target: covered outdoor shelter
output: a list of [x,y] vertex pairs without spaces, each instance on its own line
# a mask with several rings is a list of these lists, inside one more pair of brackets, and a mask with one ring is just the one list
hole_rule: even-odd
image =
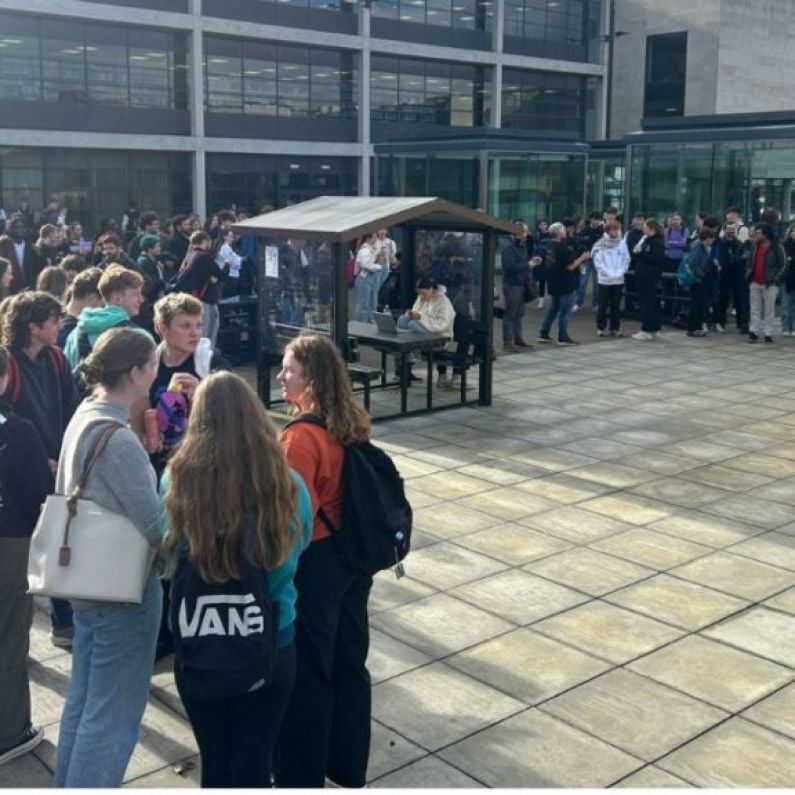
[[[259,394],[268,407],[280,401],[273,393],[273,368],[279,364],[285,342],[301,333],[328,333],[348,361],[352,381],[361,386],[368,409],[371,389],[378,391],[381,408],[387,391],[400,391],[399,411],[372,411],[376,418],[469,403],[490,404],[492,391],[492,314],[495,257],[498,235],[515,233],[514,224],[435,197],[371,197],[325,196],[242,221],[232,228],[259,238],[257,360]],[[385,227],[400,251],[399,264],[390,275],[390,300],[379,302],[383,311],[397,317],[414,303],[416,279],[427,273],[445,285],[456,314],[454,339],[431,333],[383,331],[355,316],[356,291],[352,288],[350,262],[360,238]],[[449,361],[454,373],[462,375],[459,394],[438,399],[430,382],[433,365]],[[427,362],[428,380],[422,406],[411,408],[420,390],[408,391],[412,380],[408,362],[421,356]],[[478,367],[477,396],[468,394],[466,383],[467,370]],[[395,356],[396,383],[387,380],[387,356]],[[460,328],[477,331],[477,344],[463,333]]]

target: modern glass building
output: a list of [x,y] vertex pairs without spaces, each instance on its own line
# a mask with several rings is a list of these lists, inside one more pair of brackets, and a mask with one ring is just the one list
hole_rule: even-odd
[[678,208],[690,220],[699,211],[721,215],[728,206],[739,206],[746,221],[757,221],[765,207],[776,207],[786,222],[795,215],[795,112],[765,114],[744,114],[670,120],[652,126],[647,124],[643,132],[627,136],[628,200],[630,207],[660,217]]
[[[585,164],[576,142],[597,134],[605,67],[601,64],[603,0],[101,0],[63,0],[31,7],[0,0],[0,97],[6,109],[0,118],[0,205],[8,212],[27,205],[36,210],[54,193],[67,204],[69,220],[82,220],[90,232],[106,217],[118,217],[132,203],[167,214],[193,209],[202,214],[233,205],[255,212],[265,204],[277,207],[325,193],[370,194],[376,187],[374,168],[377,146],[470,134],[486,143],[471,150],[475,165],[459,152],[460,174],[437,166],[444,154],[424,153],[425,166],[412,161],[392,183],[396,192],[417,185],[477,206],[486,202],[495,213],[558,211],[564,193],[585,184]],[[504,132],[522,142],[521,148],[490,153],[490,135]],[[386,184],[386,171],[379,168],[378,187]]]

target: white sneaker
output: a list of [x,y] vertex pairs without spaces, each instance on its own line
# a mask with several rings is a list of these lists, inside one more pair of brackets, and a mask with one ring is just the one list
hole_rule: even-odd
[[648,341],[653,339],[652,335],[646,332],[642,331],[638,331],[632,335],[632,339],[640,341]]
[[721,334],[725,333],[725,328],[724,326],[720,324],[716,324],[715,328],[717,332],[717,333]]
[[603,330],[598,329],[597,331],[597,335],[598,337],[602,337],[606,335],[606,332]]
[[538,309],[543,309],[544,307],[545,301],[544,297],[540,297],[537,299],[537,303],[536,305]]
[[572,307],[572,313],[573,313],[577,312],[580,308],[580,306],[576,304]]

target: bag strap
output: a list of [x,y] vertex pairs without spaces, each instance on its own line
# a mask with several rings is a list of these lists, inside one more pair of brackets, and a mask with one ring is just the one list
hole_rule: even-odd
[[68,512],[66,523],[63,532],[62,544],[59,550],[58,562],[59,566],[69,566],[71,561],[71,550],[69,539],[72,520],[77,516],[77,503],[85,487],[88,477],[93,466],[99,456],[105,448],[110,438],[116,431],[125,426],[111,421],[105,428],[94,440],[85,461],[82,474],[76,486],[66,500]]
[[70,511],[75,510],[77,501],[80,497],[86,485],[91,470],[100,454],[104,451],[112,435],[118,430],[125,426],[111,421],[105,428],[95,439],[86,457],[81,475],[76,486],[72,491],[68,498],[67,503],[71,503],[70,507]]

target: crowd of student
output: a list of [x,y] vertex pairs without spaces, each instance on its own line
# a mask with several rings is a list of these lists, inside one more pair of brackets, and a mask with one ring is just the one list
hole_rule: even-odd
[[283,395],[299,415],[322,421],[290,424],[279,436],[253,389],[241,377],[222,369],[206,334],[205,302],[186,292],[170,292],[152,306],[152,333],[131,323],[144,301],[145,277],[136,269],[110,264],[78,273],[64,303],[42,290],[27,290],[6,297],[0,305],[0,665],[6,685],[0,691],[0,765],[34,748],[44,735],[31,716],[27,660],[33,609],[27,590],[28,549],[42,502],[50,493],[70,493],[96,441],[110,425],[118,426],[91,470],[82,497],[128,519],[158,552],[138,605],[70,599],[54,607],[54,639],[72,649],[71,677],[59,729],[55,782],[57,787],[120,786],[138,736],[157,652],[169,653],[177,616],[165,583],[188,562],[209,582],[221,582],[253,570],[274,609],[276,655],[269,680],[219,698],[203,697],[176,656],[175,677],[202,756],[202,786],[323,786],[327,777],[342,786],[364,786],[369,751],[370,697],[367,606],[372,578],[346,566],[323,518],[339,524],[343,501],[342,471],[345,448],[370,438],[370,418],[354,399],[343,358],[326,337],[304,335],[287,346],[279,379]]
[[502,287],[504,300],[503,350],[508,353],[531,347],[521,336],[526,303],[537,293],[539,308],[544,309],[546,292],[552,299],[540,325],[537,343],[550,343],[552,324],[558,322],[557,344],[564,346],[577,344],[568,333],[569,317],[585,304],[588,284],[593,279],[592,301],[598,335],[620,336],[621,307],[627,273],[633,277],[642,329],[631,336],[640,342],[659,338],[661,326],[661,285],[665,273],[676,279],[687,295],[688,312],[672,320],[686,328],[689,337],[704,337],[710,331],[725,333],[730,306],[736,319],[737,332],[748,336],[748,341],[772,343],[776,304],[780,295],[782,335],[791,336],[795,333],[795,224],[782,233],[780,213],[769,207],[750,232],[735,207],[726,212],[723,220],[700,212],[691,233],[678,211],[666,217],[665,224],[636,212],[629,229],[624,235],[614,207],[603,212],[592,211],[584,227],[576,217],[549,225],[545,219],[537,222],[534,235],[522,220],[515,220],[521,232],[504,244],[502,251]]

